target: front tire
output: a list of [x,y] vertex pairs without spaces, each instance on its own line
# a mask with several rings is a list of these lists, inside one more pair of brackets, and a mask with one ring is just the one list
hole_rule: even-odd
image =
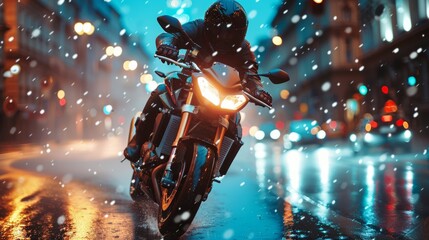
[[216,153],[211,146],[207,146],[197,142],[187,141],[183,141],[178,144],[176,157],[173,160],[172,165],[173,179],[175,182],[175,187],[162,189],[161,203],[159,208],[158,225],[160,231],[167,239],[180,237],[189,227],[197,212],[207,190],[211,185],[213,177],[213,171],[216,157]]
[[145,199],[145,194],[142,190],[141,187],[141,183],[140,179],[138,175],[134,170],[131,179],[129,192],[131,197],[135,202],[139,202]]

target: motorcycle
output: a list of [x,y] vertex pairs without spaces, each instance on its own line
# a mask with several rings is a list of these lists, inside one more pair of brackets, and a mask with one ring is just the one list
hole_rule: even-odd
[[[165,31],[171,33],[179,33],[188,38],[192,48],[183,56],[176,61],[162,56],[155,55],[155,57],[178,66],[183,70],[165,74],[159,71],[155,71],[158,76],[164,78],[166,91],[159,95],[164,107],[156,118],[155,125],[150,136],[150,140],[143,145],[140,158],[136,163],[130,162],[133,172],[130,187],[130,196],[136,201],[149,198],[159,205],[158,226],[160,233],[166,238],[178,238],[187,230],[195,216],[202,202],[206,200],[212,188],[212,182],[220,182],[219,178],[225,175],[239,150],[243,144],[235,135],[235,116],[250,102],[266,107],[271,107],[253,96],[243,88],[238,71],[231,67],[224,64],[214,63],[212,67],[201,70],[193,61],[197,56],[199,47],[184,31],[180,23],[176,18],[169,16],[160,16],[157,20]],[[257,75],[268,77],[275,84],[283,83],[289,80],[288,74],[280,69],[276,69],[265,74]],[[130,127],[129,140],[131,140],[135,121],[139,120],[138,114],[131,121]]]

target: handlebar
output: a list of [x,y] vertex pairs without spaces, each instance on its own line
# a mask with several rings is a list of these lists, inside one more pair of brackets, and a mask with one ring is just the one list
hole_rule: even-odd
[[244,90],[243,89],[243,93],[249,98],[251,102],[256,103],[254,104],[269,108],[270,109],[272,109],[272,106],[267,104],[264,102],[260,100],[254,96],[250,93]]
[[183,68],[188,69],[195,71],[199,71],[199,69],[193,65],[191,65],[181,62],[179,62],[170,58],[163,56],[155,54],[154,53],[154,57],[159,59],[164,60],[171,63]]
[[[154,57],[161,59],[176,65],[183,68],[188,69],[195,71],[201,71],[196,67],[198,66],[190,65],[185,63],[179,62],[170,58],[163,56],[155,54],[154,53]],[[272,106],[265,103],[254,96],[250,93],[245,90],[243,90],[243,92],[250,100],[252,102],[258,105],[272,109]]]

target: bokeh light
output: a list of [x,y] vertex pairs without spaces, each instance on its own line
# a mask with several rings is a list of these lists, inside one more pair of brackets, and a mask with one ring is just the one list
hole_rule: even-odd
[[142,84],[146,84],[152,81],[153,81],[153,77],[152,74],[143,74],[142,76],[141,74],[140,81]]
[[279,36],[274,36],[272,39],[273,44],[277,46],[280,46],[282,43],[282,38]]
[[57,93],[58,100],[59,99],[63,99],[65,97],[65,93],[64,90],[59,90]]

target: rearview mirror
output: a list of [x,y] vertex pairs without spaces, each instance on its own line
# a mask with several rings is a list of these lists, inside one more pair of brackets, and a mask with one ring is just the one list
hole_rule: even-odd
[[284,83],[290,80],[289,74],[286,72],[280,69],[275,69],[270,71],[266,74],[260,76],[264,76],[268,77],[271,81],[271,82],[275,84],[279,84]]
[[183,33],[183,29],[181,24],[178,19],[168,15],[158,16],[157,20],[160,25],[164,30],[165,31],[169,33]]
[[200,49],[200,46],[194,42],[184,30],[183,31],[182,25],[178,19],[174,17],[168,15],[165,15],[158,17],[157,20],[160,25],[163,29],[165,31],[172,34],[176,33],[180,33],[183,37],[185,37],[188,42],[191,43],[192,46],[197,48]]

